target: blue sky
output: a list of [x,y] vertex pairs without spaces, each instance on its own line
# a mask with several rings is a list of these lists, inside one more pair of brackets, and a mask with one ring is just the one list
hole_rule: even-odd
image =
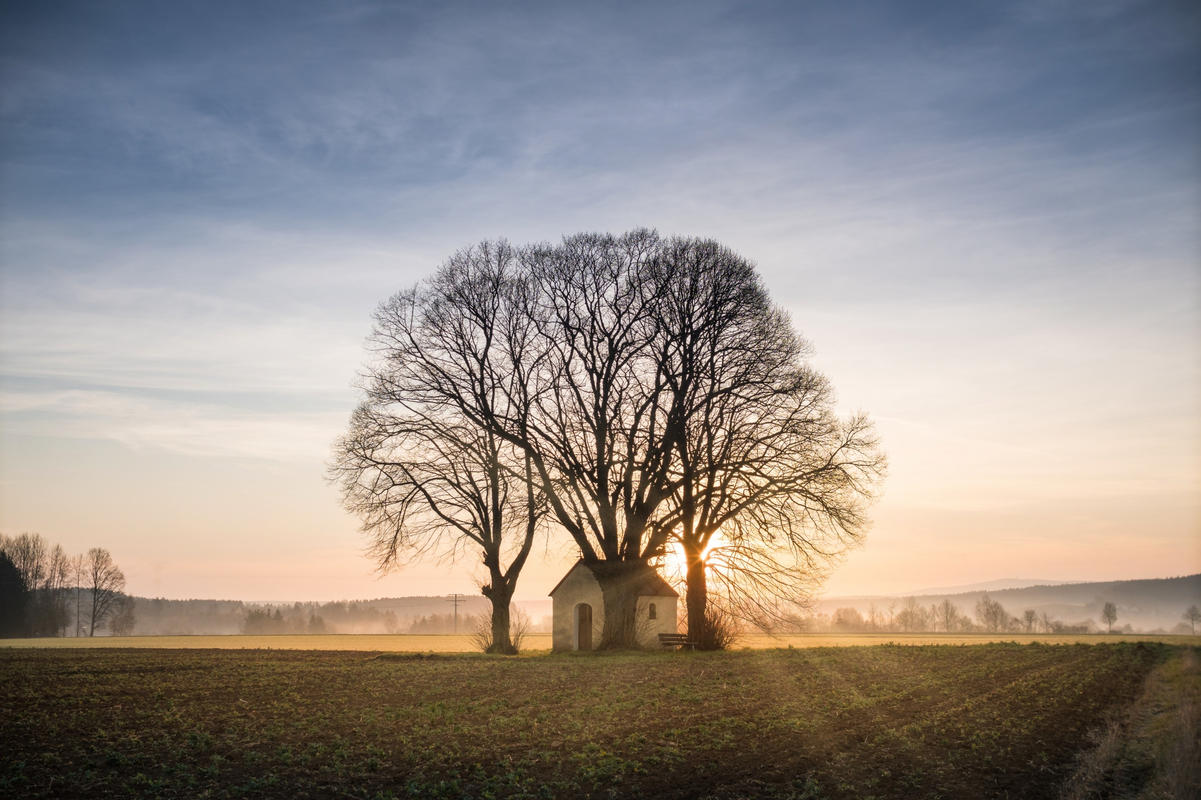
[[[0,15],[0,531],[36,530],[74,550],[108,546],[140,594],[318,599],[471,589],[470,565],[425,568],[373,581],[356,530],[321,477],[330,441],[347,419],[370,310],[464,244],[499,235],[520,242],[636,226],[718,238],[757,262],[773,295],[812,342],[846,409],[865,408],[878,420],[893,467],[870,542],[831,577],[830,591],[884,592],[1021,575],[1078,580],[1171,575],[1201,569],[1201,244],[1201,97],[1201,14],[1188,2],[824,3],[230,3],[89,3],[8,4]],[[540,595],[554,583],[568,554],[553,543],[518,595]]]

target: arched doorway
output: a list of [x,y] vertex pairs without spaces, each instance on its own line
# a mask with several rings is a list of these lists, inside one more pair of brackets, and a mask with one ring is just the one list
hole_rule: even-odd
[[586,651],[592,650],[592,633],[593,629],[592,616],[592,609],[589,604],[583,603],[576,606],[575,621],[575,637],[577,650]]

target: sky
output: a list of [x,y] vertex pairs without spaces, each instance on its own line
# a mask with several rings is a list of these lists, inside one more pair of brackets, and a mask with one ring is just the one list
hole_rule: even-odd
[[[663,233],[716,238],[757,263],[767,289],[815,348],[814,364],[832,380],[842,411],[867,410],[881,433],[891,468],[867,541],[828,576],[829,594],[880,594],[1014,577],[1077,581],[1162,577],[1201,572],[1201,8],[1189,2],[742,2],[618,3],[110,2],[5,4],[0,14],[0,532],[36,532],[74,552],[107,547],[138,596],[319,600],[477,591],[476,563],[426,564],[381,577],[362,553],[366,541],[324,477],[331,443],[348,421],[373,308],[432,272],[454,250],[490,237],[521,243],[646,226]],[[517,598],[543,598],[574,559],[562,535],[552,532],[521,579]]]

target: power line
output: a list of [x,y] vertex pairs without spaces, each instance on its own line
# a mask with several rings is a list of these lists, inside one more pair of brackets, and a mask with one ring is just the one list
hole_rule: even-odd
[[455,634],[459,634],[459,597],[466,597],[466,595],[450,595],[450,601],[454,602],[454,630]]

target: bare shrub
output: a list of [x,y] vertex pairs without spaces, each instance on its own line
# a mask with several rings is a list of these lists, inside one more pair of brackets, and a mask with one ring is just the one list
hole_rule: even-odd
[[[491,620],[486,614],[470,617],[469,636],[473,647],[483,652],[491,652],[494,644],[493,640]],[[528,636],[532,631],[533,624],[528,613],[519,608],[513,607],[510,611],[510,640],[515,653],[521,652]]]
[[490,619],[483,615],[471,617],[472,622],[469,628],[469,638],[474,648],[482,652],[486,652],[492,647],[493,639]]
[[523,650],[528,635],[533,627],[531,619],[527,612],[519,608],[514,608],[511,613],[510,634],[511,643],[516,651],[519,652]]
[[706,651],[729,650],[736,642],[739,635],[739,630],[733,617],[713,604],[709,604],[706,610],[700,636],[697,637],[697,649]]

